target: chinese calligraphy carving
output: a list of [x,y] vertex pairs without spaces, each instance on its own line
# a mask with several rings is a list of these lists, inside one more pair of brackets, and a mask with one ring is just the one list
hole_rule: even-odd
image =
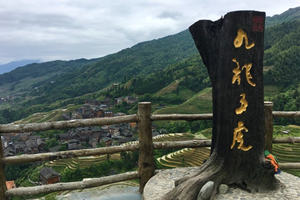
[[234,84],[237,80],[238,85],[240,85],[241,80],[240,76],[241,72],[239,62],[235,59],[237,58],[233,58],[232,61],[236,63],[237,67],[233,69],[233,73],[234,73],[232,80],[232,84]]
[[243,92],[240,96],[242,97],[240,101],[241,105],[240,107],[235,110],[235,112],[238,116],[239,115],[246,111],[247,107],[248,107],[248,103],[246,99],[246,94],[244,93]]
[[235,48],[238,48],[242,46],[244,39],[245,41],[245,47],[246,49],[250,49],[255,46],[255,43],[254,42],[250,44],[249,44],[248,40],[248,36],[247,35],[242,29],[238,29],[236,38],[234,40],[234,44]]
[[[240,85],[241,79],[240,77],[241,71],[239,62],[235,59],[237,58],[233,58],[232,61],[236,63],[237,67],[233,69],[233,75],[234,73],[232,80],[232,84],[234,84],[237,80],[238,85]],[[252,76],[250,72],[251,68],[252,68],[252,64],[250,63],[251,64],[246,64],[242,66],[242,70],[244,69],[246,70],[245,75],[246,73],[246,77],[248,84],[249,84],[254,87],[257,85],[251,81],[252,77]]]
[[238,146],[237,148],[242,150],[245,151],[249,151],[253,146],[250,145],[247,147],[244,146],[244,142],[243,135],[242,131],[248,132],[248,129],[245,127],[243,122],[241,121],[238,122],[238,128],[237,126],[234,130],[233,137],[233,141],[231,147],[232,150],[236,143],[236,142],[240,144]]
[[251,86],[255,87],[257,85],[251,81],[252,77],[252,75],[250,73],[251,67],[252,69],[252,64],[245,64],[242,68],[242,69],[246,69],[246,77],[247,81]]
[[[236,66],[233,70],[232,84],[236,84],[236,81],[239,86],[241,82],[241,78],[240,76],[241,72],[245,69],[245,73],[246,79],[248,84],[255,88],[256,84],[252,82],[252,78],[253,78],[250,72],[250,71],[252,67],[252,63],[245,64],[241,67],[240,68],[240,64],[237,60],[237,58],[233,58],[232,60],[236,65]],[[249,145],[248,147],[244,146],[243,131],[248,132],[248,129],[244,126],[244,122],[240,121],[238,121],[238,125],[235,129],[234,127],[233,135],[233,139],[231,147],[232,150],[237,142],[239,144],[237,148],[243,151],[249,151],[254,146]],[[253,42],[249,45],[248,37],[245,31],[241,30],[243,29],[238,29],[237,34],[235,38],[233,43],[235,48],[240,48],[243,44],[245,40],[245,48],[248,50],[254,47],[255,43]],[[248,102],[246,99],[246,95],[247,94],[243,93],[239,96],[241,96],[240,103],[240,107],[235,109],[235,113],[236,115],[240,115],[245,112],[246,112],[248,106]]]

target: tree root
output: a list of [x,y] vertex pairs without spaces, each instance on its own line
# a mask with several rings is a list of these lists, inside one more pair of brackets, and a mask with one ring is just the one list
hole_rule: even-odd
[[236,185],[240,188],[249,192],[260,192],[266,190],[273,190],[277,189],[276,185],[278,185],[275,178],[270,169],[268,163],[263,163],[260,167],[259,165],[254,175],[235,173],[229,172],[225,166],[223,160],[219,160],[213,155],[211,155],[210,159],[204,164],[200,167],[198,172],[189,177],[185,177],[176,181],[175,184],[175,188],[163,196],[162,200],[196,200],[199,192],[203,185],[209,181],[214,181],[214,186],[213,191],[211,195],[210,200],[214,200],[218,190],[220,184]]
[[[208,160],[205,164],[199,168],[199,172],[195,174],[191,177],[185,177],[181,179],[176,181],[175,184],[176,187],[165,195],[162,199],[163,200],[196,200],[198,194],[203,185],[207,182],[211,180],[215,183],[214,186],[212,194],[211,199],[215,199],[214,198],[217,193],[218,186],[219,186],[223,179],[224,175],[224,171],[222,171],[223,166],[222,162],[212,159]],[[215,162],[210,162],[213,161]]]

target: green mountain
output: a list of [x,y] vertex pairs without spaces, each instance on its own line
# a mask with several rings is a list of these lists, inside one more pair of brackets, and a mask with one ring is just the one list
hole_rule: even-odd
[[[80,104],[86,99],[100,99],[104,96],[116,97],[130,95],[140,96],[140,100],[150,100],[158,106],[163,103],[167,106],[181,105],[185,106],[194,101],[210,84],[206,70],[195,47],[189,32],[186,30],[177,34],[146,42],[140,43],[132,47],[104,57],[90,60],[82,59],[71,61],[56,61],[29,65],[16,69],[9,73],[0,75],[0,85],[1,97],[10,96],[8,100],[0,103],[0,122],[10,122],[27,116],[35,112],[48,111],[66,106],[71,103]],[[274,95],[300,83],[297,75],[300,69],[299,52],[300,25],[299,16],[300,11],[299,7],[287,11],[282,14],[267,19],[268,27],[265,32],[265,73],[266,93],[268,97],[276,99]],[[118,91],[109,89],[113,83],[120,83]]]
[[277,25],[282,23],[287,22],[298,20],[300,20],[300,7],[295,7],[297,8],[291,8],[284,12],[284,13],[277,15],[275,15],[271,17],[267,17],[266,20],[266,25],[268,26],[272,26]]
[[86,65],[82,68],[78,68],[61,75],[55,78],[55,84],[48,84],[48,82],[42,83],[38,83],[40,88],[43,93],[39,93],[38,101],[51,102],[60,99],[75,97],[88,93],[97,91],[106,87],[116,82],[126,81],[135,76],[140,75],[145,75],[151,72],[162,69],[169,65],[188,57],[196,51],[194,47],[193,42],[187,31],[185,31],[178,34],[160,39],[137,44],[131,48],[125,49],[117,53],[103,57],[93,64]]
[[300,80],[299,76],[300,72],[300,21],[294,21],[289,23],[285,23],[275,26],[271,27],[266,33],[267,38],[266,43],[267,42],[265,53],[264,66],[272,66],[266,74],[265,81],[268,84],[272,84],[282,86],[289,86],[295,84],[297,84]]

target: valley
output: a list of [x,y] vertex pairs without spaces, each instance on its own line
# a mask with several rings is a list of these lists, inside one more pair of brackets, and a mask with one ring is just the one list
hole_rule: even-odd
[[[13,123],[17,124],[103,117],[120,116],[137,112],[137,102],[146,101],[152,102],[152,114],[185,114],[212,113],[212,90],[206,69],[194,46],[189,31],[185,30],[177,34],[154,40],[141,43],[113,54],[93,59],[82,59],[67,61],[55,61],[31,64],[15,69],[8,73],[0,75],[0,123]],[[264,92],[265,100],[274,102],[274,109],[279,111],[300,110],[300,7],[296,7],[276,16],[267,18],[265,35],[264,80]],[[80,128],[58,131],[49,131],[15,134],[11,136],[2,136],[6,156],[18,155],[24,153],[35,153],[86,148],[92,148],[131,143],[138,139],[136,124],[122,124],[109,126]],[[129,153],[77,158],[17,166],[6,166],[7,179],[15,180],[18,186],[32,186],[32,182],[28,182],[28,177],[34,182],[39,182],[39,172],[44,167],[51,167],[60,173],[63,181],[76,181],[85,178],[103,176],[136,169],[137,153]],[[164,121],[154,122],[152,128],[154,141],[168,141],[211,138],[211,121]],[[200,166],[209,156],[209,148],[198,148],[194,149],[186,148],[155,151],[157,169],[192,166]],[[300,137],[300,119],[275,119],[274,137],[284,137],[289,136]],[[280,162],[300,162],[300,149],[299,144],[273,144],[274,152]],[[300,177],[300,170],[286,170],[291,173]]]

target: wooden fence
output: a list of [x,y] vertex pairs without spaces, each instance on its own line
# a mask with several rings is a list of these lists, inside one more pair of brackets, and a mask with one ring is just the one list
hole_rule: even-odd
[[[56,129],[74,128],[79,127],[93,126],[110,125],[114,124],[136,122],[138,123],[139,143],[135,144],[131,144],[124,146],[115,146],[99,148],[54,152],[34,154],[25,154],[16,156],[4,157],[3,154],[2,141],[0,141],[0,199],[5,200],[12,196],[16,196],[33,195],[58,191],[80,189],[94,187],[117,182],[140,178],[140,192],[142,192],[144,187],[147,182],[155,173],[153,150],[155,149],[207,147],[211,146],[211,140],[205,140],[176,141],[168,142],[152,142],[152,121],[163,120],[212,120],[212,114],[171,114],[151,115],[151,102],[142,102],[138,104],[138,113],[134,115],[104,118],[84,119],[80,119],[64,121],[24,124],[10,124],[0,125],[0,134],[18,133]],[[6,190],[4,168],[6,164],[16,164],[40,161],[48,161],[75,157],[96,155],[117,153],[127,151],[133,151],[139,149],[139,162],[138,171],[131,172],[98,178],[85,179],[82,181],[63,183],[59,183],[32,187],[22,187]],[[300,137],[273,139],[273,117],[282,117],[293,118],[300,117],[300,112],[286,112],[272,111],[273,106],[272,102],[265,102],[265,148],[272,151],[272,143],[300,143]],[[300,163],[280,163],[280,167],[283,169],[291,168],[300,169]]]

